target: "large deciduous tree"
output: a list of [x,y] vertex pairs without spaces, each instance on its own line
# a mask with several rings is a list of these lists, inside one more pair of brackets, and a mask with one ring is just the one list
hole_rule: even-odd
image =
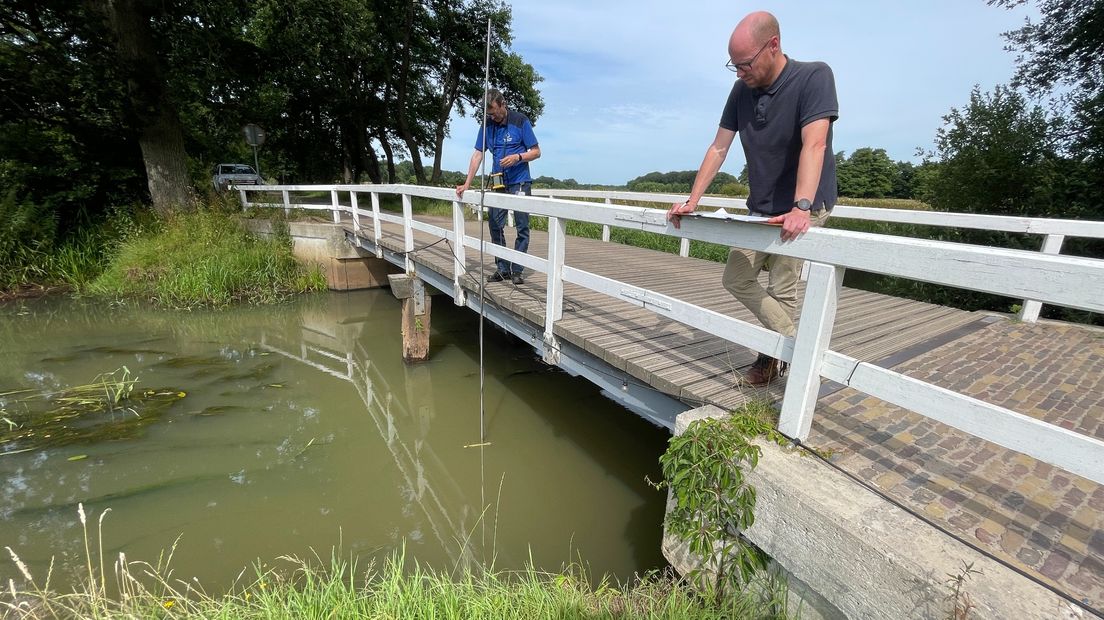
[[491,21],[490,82],[505,94],[508,106],[525,114],[535,124],[543,111],[543,101],[536,86],[542,79],[533,67],[509,49],[512,41],[510,8],[499,0],[402,0],[405,22],[415,25],[402,33],[402,39],[393,43],[388,52],[399,72],[388,80],[393,85],[387,101],[391,114],[397,121],[395,129],[410,155],[418,183],[427,182],[419,150],[433,153],[433,164],[429,182],[441,181],[441,159],[444,139],[449,135],[451,113],[455,109],[463,116],[473,109],[478,119],[481,112],[486,56],[486,23]]
[[[411,159],[417,182],[441,182],[440,157],[453,109],[465,114],[482,96],[485,23],[493,19],[492,84],[507,93],[513,106],[536,120],[544,106],[536,87],[541,77],[511,49],[510,11],[502,0],[182,0],[5,0],[0,8],[0,185],[18,196],[9,203],[39,205],[46,217],[70,226],[77,212],[100,213],[112,205],[150,199],[159,211],[194,204],[193,188],[209,181],[211,164],[251,158],[240,131],[247,122],[264,126],[269,137],[260,154],[264,176],[286,181],[394,181],[398,159]],[[432,175],[421,158],[433,156]]]
[[[1021,28],[1005,33],[1011,51],[1016,52],[1018,69],[1013,84],[1046,94],[1057,87],[1063,91],[1056,99],[1071,112],[1071,130],[1063,135],[1074,149],[1094,158],[1104,169],[1104,0],[1034,0],[1041,15],[1038,21],[1027,20]],[[989,4],[1011,8],[1025,4],[1029,0],[989,0]]]
[[195,206],[196,198],[188,171],[183,129],[175,103],[170,96],[160,51],[151,24],[157,5],[139,0],[89,0],[103,15],[127,83],[130,108],[137,129],[151,197],[155,210],[164,213],[177,209],[190,209]]
[[14,192],[19,202],[37,207],[43,224],[56,221],[61,236],[76,224],[96,215],[105,204],[132,202],[144,193],[135,135],[127,127],[121,102],[125,97],[125,87],[119,78],[114,53],[101,35],[103,28],[85,4],[64,0],[10,0],[0,4],[0,120],[0,198]]
[[1054,166],[1057,156],[1051,139],[1052,122],[1040,106],[1031,104],[1018,92],[1006,86],[997,86],[992,93],[983,93],[975,85],[968,104],[961,109],[954,108],[944,118],[944,126],[937,130],[933,158],[941,163],[939,173],[931,182],[929,200],[939,210],[996,214],[1043,216],[1051,214],[1046,189],[1050,176],[1047,171]]
[[875,149],[868,146],[854,150],[850,157],[837,163],[837,175],[840,195],[855,198],[884,198],[893,193],[898,174],[897,166],[889,157],[884,149]]
[[[341,160],[344,180],[396,181],[396,158],[409,158],[417,183],[441,182],[441,154],[453,109],[463,114],[482,97],[486,20],[493,20],[491,81],[511,97],[511,106],[530,115],[534,122],[544,107],[535,85],[541,80],[532,67],[510,51],[510,10],[499,0],[334,0],[324,3],[301,0],[256,0],[256,9],[245,31],[268,61],[264,70],[266,97],[260,100],[261,117],[270,126],[271,150],[284,154],[287,175],[316,181],[334,177],[334,160]],[[429,174],[422,157],[432,154],[433,165]]]

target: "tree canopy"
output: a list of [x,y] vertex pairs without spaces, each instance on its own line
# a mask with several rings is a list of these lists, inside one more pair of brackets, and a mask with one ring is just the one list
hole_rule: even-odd
[[[1016,53],[1017,71],[1012,85],[1026,88],[1036,93],[1055,92],[1055,102],[1069,112],[1070,126],[1060,135],[1073,150],[1098,160],[1104,159],[1104,0],[1033,0],[1042,17],[1037,21],[1027,20],[1021,28],[1005,33],[1009,50]],[[989,4],[1010,8],[1026,4],[1030,0],[989,0]]]
[[[627,188],[632,191],[667,193],[689,193],[697,173],[696,170],[660,172],[656,171],[645,174],[628,181]],[[705,192],[715,194],[726,193],[746,195],[746,187],[741,185],[733,175],[723,172],[718,172]],[[726,185],[730,187],[727,192],[722,190]],[[742,186],[743,192],[739,191]]]
[[848,159],[841,159],[837,162],[837,176],[840,195],[857,198],[884,198],[893,194],[899,171],[897,164],[890,159],[885,150],[864,147],[855,150]]
[[166,208],[186,200],[175,188],[206,187],[214,163],[253,159],[240,131],[247,122],[263,126],[268,138],[260,153],[262,175],[283,181],[386,181],[395,179],[397,162],[409,159],[417,182],[441,181],[440,156],[453,111],[465,114],[481,106],[486,23],[492,21],[491,82],[509,96],[512,105],[536,120],[543,110],[538,73],[512,50],[511,12],[503,0],[227,0],[216,3],[195,0],[161,3],[144,0],[12,0],[0,6],[0,138],[0,181],[22,201],[39,205],[51,213],[98,212],[113,204],[141,199]]

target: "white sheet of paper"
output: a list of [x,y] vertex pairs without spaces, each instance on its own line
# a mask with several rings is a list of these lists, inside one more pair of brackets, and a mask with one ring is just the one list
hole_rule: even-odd
[[[721,210],[713,212],[695,212],[687,215],[688,216],[713,219],[739,221],[753,223],[765,223],[769,218],[765,216],[756,216],[728,213]],[[682,217],[688,217],[685,215]]]

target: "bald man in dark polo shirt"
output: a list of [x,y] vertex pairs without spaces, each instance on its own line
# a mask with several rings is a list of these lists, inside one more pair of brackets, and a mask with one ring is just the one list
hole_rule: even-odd
[[[832,70],[823,62],[801,62],[790,59],[781,51],[778,21],[768,12],[757,12],[747,15],[734,29],[728,44],[730,62],[726,65],[738,75],[722,114],[719,129],[700,166],[688,201],[673,205],[667,216],[677,228],[680,215],[691,213],[721,167],[738,132],[748,164],[750,191],[747,203],[750,214],[771,217],[767,222],[780,225],[782,241],[795,239],[812,227],[824,224],[837,198],[836,168],[832,147],[832,124],[838,117],[838,107]],[[790,337],[795,335],[794,314],[802,260],[733,247],[730,251],[722,282],[724,287],[748,308],[765,327]],[[785,373],[785,364],[762,353],[744,376],[749,385],[762,386]],[[766,290],[757,282],[758,273],[765,268],[770,272]]]

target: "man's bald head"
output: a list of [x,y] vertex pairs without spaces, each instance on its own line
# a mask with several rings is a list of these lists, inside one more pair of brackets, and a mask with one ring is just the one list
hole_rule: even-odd
[[772,37],[780,37],[780,33],[778,21],[771,13],[764,11],[759,11],[748,14],[740,21],[734,30],[730,39],[730,49],[736,45],[736,49],[759,48]]
[[729,40],[728,51],[730,59],[730,67],[735,69],[739,78],[746,84],[754,88],[766,88],[780,75],[786,63],[786,59],[781,50],[778,20],[771,14],[764,11],[751,13],[742,19],[734,30]]

